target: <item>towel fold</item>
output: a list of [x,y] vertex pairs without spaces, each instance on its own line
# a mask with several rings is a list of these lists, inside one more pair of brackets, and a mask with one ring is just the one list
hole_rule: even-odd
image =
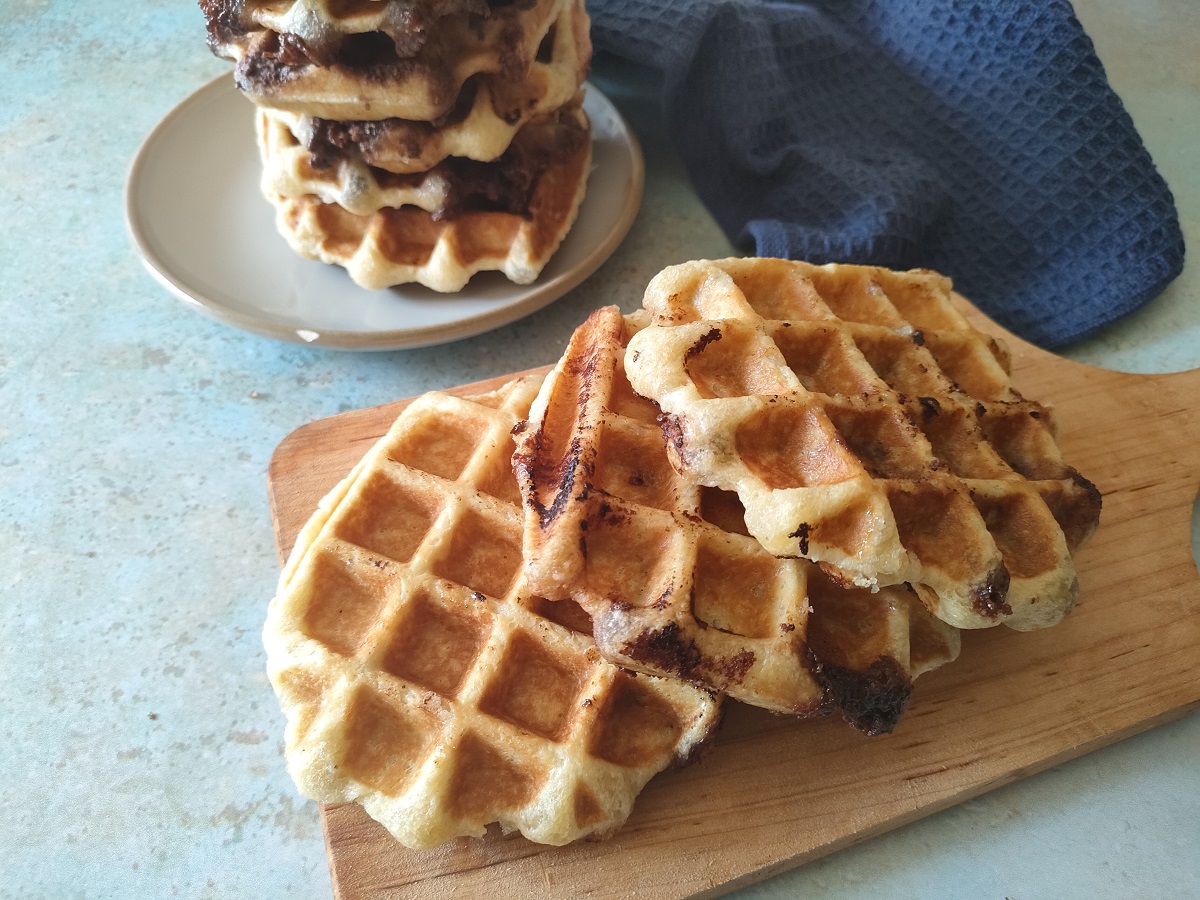
[[588,0],[596,48],[663,71],[667,128],[703,202],[736,247],[755,255],[936,269],[953,278],[957,289],[1007,328],[1043,347],[1058,347],[1095,331],[1155,297],[1182,270],[1184,246],[1174,201],[1066,0],[814,0],[808,3],[734,0]]

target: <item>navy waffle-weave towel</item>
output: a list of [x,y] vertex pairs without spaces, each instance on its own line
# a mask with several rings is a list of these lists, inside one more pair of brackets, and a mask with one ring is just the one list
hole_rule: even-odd
[[587,0],[596,48],[663,71],[667,126],[700,196],[730,239],[745,252],[798,259],[934,268],[952,277],[957,289],[1012,331],[1044,347],[1060,346],[1096,330],[1150,300],[1182,270],[1184,248],[1174,203],[1067,0],[814,0],[805,3],[740,0]]

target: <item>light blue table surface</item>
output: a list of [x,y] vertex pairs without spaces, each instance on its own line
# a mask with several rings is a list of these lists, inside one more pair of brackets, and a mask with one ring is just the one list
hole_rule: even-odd
[[[170,107],[228,67],[207,53],[199,10],[191,2],[2,0],[0,9],[0,571],[0,897],[329,897],[330,886],[316,806],[298,796],[281,762],[283,720],[265,675],[259,628],[278,573],[263,476],[275,445],[294,428],[322,416],[550,362],[588,311],[608,301],[633,309],[647,280],[665,264],[730,252],[668,149],[646,80],[604,65],[594,75],[642,135],[649,165],[645,203],[629,238],[593,278],[547,309],[495,332],[445,347],[372,355],[324,351],[244,334],[198,315],[170,296],[143,268],[126,238],[121,199],[128,166],[141,140]],[[743,891],[743,897],[876,898],[1200,897],[1200,718],[1194,714]],[[1078,12],[1176,198],[1192,256],[1184,275],[1146,309],[1065,353],[1073,359],[1127,371],[1158,372],[1200,366],[1200,6],[1193,0],[1079,0]]]

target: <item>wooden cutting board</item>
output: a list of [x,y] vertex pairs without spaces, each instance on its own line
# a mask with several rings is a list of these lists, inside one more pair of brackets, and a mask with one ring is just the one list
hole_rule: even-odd
[[[892,735],[866,739],[835,719],[792,722],[731,703],[712,751],[692,767],[651,780],[625,827],[612,840],[551,849],[498,833],[417,853],[399,845],[355,804],[321,808],[337,900],[390,897],[551,896],[627,897],[636,894],[660,898],[719,894],[794,867],[1200,708],[1200,582],[1190,546],[1190,521],[1200,479],[1200,369],[1173,375],[1139,376],[1108,372],[1065,361],[1015,338],[971,310],[981,328],[1006,337],[1013,352],[1015,381],[1024,394],[1057,407],[1065,458],[1096,483],[1105,497],[1100,529],[1076,560],[1081,582],[1081,603],[1061,625],[1025,635],[1002,627],[965,634],[960,660],[919,680],[910,710]],[[280,444],[269,467],[269,490],[281,561],[318,501],[389,427],[406,400],[316,421],[295,431]],[[507,378],[454,389],[463,393],[491,389]]]

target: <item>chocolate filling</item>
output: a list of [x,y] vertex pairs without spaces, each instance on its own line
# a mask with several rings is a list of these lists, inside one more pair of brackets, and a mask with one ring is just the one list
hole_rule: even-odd
[[[537,0],[410,0],[406,2],[391,0],[386,16],[380,28],[397,42],[397,52],[402,53],[401,44],[421,46],[431,27],[442,18],[451,16],[487,18],[495,11],[508,9],[523,10],[532,7]],[[219,42],[234,42],[263,28],[251,15],[252,0],[198,0],[205,19],[210,41]],[[314,53],[328,53],[341,35],[335,33],[321,46],[312,48]]]
[[[396,174],[380,169],[372,170],[382,187],[414,185],[426,177],[437,176],[444,178],[449,190],[442,207],[431,215],[435,221],[450,220],[469,212],[501,212],[520,216],[528,220],[533,218],[531,203],[540,178],[546,171],[573,156],[589,138],[589,130],[575,114],[578,105],[572,103],[545,120],[531,123],[518,132],[508,150],[495,161],[481,162],[459,157],[448,157],[426,173]],[[314,168],[332,165],[337,159],[314,152],[310,161]],[[372,123],[329,123],[350,131],[360,127],[369,128]]]
[[349,156],[361,156],[370,163],[372,147],[380,142],[401,146],[408,157],[416,157],[429,136],[439,129],[462,122],[473,108],[478,88],[478,78],[472,78],[465,83],[454,106],[444,115],[430,122],[424,122],[393,118],[369,121],[339,121],[315,117],[310,119],[307,146],[312,156],[312,164],[317,168],[326,168]]
[[199,0],[206,22],[209,47],[215,52],[254,36],[246,55],[256,57],[240,74],[253,86],[267,87],[287,81],[309,65],[325,68],[340,66],[380,81],[404,77],[413,70],[410,62],[425,51],[421,68],[430,70],[432,75],[448,68],[446,61],[452,48],[438,47],[437,36],[451,32],[444,19],[455,17],[479,37],[490,19],[504,19],[498,40],[504,72],[519,75],[515,49],[524,36],[518,14],[532,7],[538,0],[418,0],[391,3],[378,31],[346,34],[331,28],[321,37],[270,33],[254,20],[244,0]]
[[[417,121],[392,117],[380,120],[358,121],[340,121],[315,117],[308,120],[306,144],[312,155],[312,164],[318,168],[326,168],[345,158],[360,158],[370,164],[391,168],[382,160],[399,156],[410,159],[417,158],[432,135],[441,129],[459,124],[471,114],[483,81],[494,77],[482,74],[471,77],[464,83],[454,104],[445,114],[429,121]],[[522,118],[522,110],[519,105],[507,105],[503,109],[496,106],[497,96],[493,93],[491,99],[495,113],[511,126]],[[551,63],[558,24],[549,29],[538,50],[537,61]]]

